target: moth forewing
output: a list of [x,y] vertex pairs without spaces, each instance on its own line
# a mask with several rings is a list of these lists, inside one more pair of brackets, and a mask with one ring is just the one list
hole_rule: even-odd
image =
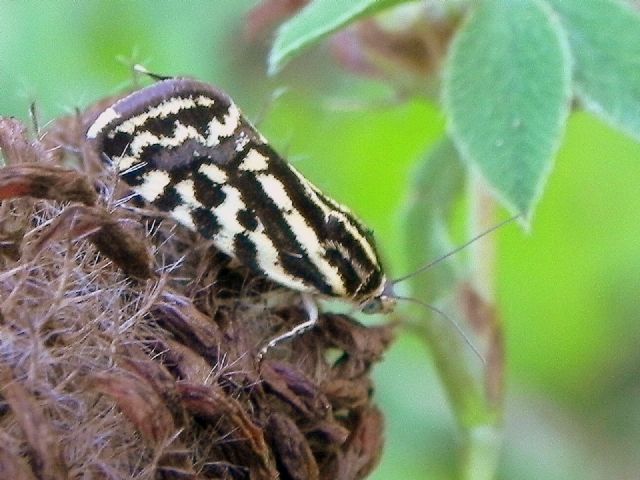
[[217,248],[242,263],[256,273],[284,286],[301,292],[341,298],[358,304],[368,313],[389,310],[394,302],[371,235],[350,210],[325,195],[279,155],[246,119],[228,96],[213,86],[187,78],[174,78],[161,81],[133,93],[118,101],[101,113],[87,131],[87,138],[93,150],[116,165],[123,180],[139,195],[158,209],[169,212],[176,221],[210,239]]

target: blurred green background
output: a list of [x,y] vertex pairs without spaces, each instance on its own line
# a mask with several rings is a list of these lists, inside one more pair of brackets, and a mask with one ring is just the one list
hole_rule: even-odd
[[[305,54],[276,78],[265,77],[267,45],[248,44],[243,33],[248,9],[256,3],[248,0],[171,2],[167,1],[53,2],[0,0],[0,114],[28,118],[29,103],[36,101],[41,123],[131,85],[130,64],[140,62],[155,72],[167,75],[188,74],[226,89],[277,148],[321,188],[356,211],[374,229],[392,276],[400,276],[411,259],[402,258],[403,233],[399,219],[412,167],[444,132],[444,120],[436,105],[423,100],[392,102],[389,87],[343,73],[321,47]],[[511,225],[499,231],[498,299],[503,313],[507,346],[507,392],[504,452],[499,471],[499,479],[559,479],[640,478],[640,236],[640,145],[585,113],[574,113],[529,235]],[[374,479],[454,479],[456,424],[422,342],[404,334],[377,369],[377,398],[388,419],[386,451]],[[287,91],[273,99],[282,86]]]

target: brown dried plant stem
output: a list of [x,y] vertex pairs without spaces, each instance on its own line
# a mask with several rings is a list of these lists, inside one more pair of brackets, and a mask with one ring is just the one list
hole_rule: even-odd
[[371,394],[374,387],[370,372],[393,340],[393,326],[365,327],[345,315],[321,313],[317,329],[274,348],[261,363],[255,360],[259,348],[274,335],[307,319],[295,293],[279,287],[234,265],[199,236],[163,218],[151,208],[123,208],[113,201],[130,196],[113,171],[86,153],[84,131],[111,98],[81,114],[55,120],[41,139],[31,139],[20,120],[0,117],[0,153],[7,166],[0,168],[0,441],[0,479],[90,479],[181,480],[364,479],[379,461],[383,443],[383,417]]

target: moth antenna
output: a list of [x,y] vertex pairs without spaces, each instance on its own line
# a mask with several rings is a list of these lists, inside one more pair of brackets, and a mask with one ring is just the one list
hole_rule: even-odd
[[485,236],[497,230],[507,224],[512,222],[521,216],[521,214],[517,214],[495,225],[473,237],[468,241],[445,254],[414,271],[408,274],[393,280],[391,285],[395,285],[431,268],[448,258],[454,255]]
[[288,92],[289,88],[285,86],[274,89],[267,100],[261,107],[260,110],[250,123],[257,127],[261,125],[278,100],[282,97]]
[[146,75],[156,80],[167,80],[175,77],[171,76],[165,76],[161,75],[151,72],[144,67],[144,66],[140,64],[137,64],[133,65],[133,72],[138,73]]
[[422,306],[443,317],[447,321],[454,326],[454,327],[461,336],[467,345],[479,359],[483,365],[486,365],[486,361],[480,352],[457,322],[456,322],[441,310],[427,303],[411,297],[395,296],[396,300],[402,300],[411,302]]

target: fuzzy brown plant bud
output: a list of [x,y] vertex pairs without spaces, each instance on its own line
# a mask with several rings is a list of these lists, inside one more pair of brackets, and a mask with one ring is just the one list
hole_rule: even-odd
[[29,139],[24,128],[15,120],[0,121],[0,141],[6,165],[0,172],[0,371],[3,387],[0,393],[0,478],[22,479],[108,478],[113,479],[360,479],[368,475],[381,456],[383,419],[372,398],[373,383],[369,373],[393,339],[391,326],[366,328],[347,316],[323,313],[315,329],[270,350],[261,363],[256,355],[269,339],[306,320],[307,314],[300,304],[299,294],[255,276],[215,250],[210,243],[145,205],[125,209],[114,201],[129,194],[114,172],[84,154],[84,127],[95,117],[95,109],[56,121],[42,135],[42,141]]

